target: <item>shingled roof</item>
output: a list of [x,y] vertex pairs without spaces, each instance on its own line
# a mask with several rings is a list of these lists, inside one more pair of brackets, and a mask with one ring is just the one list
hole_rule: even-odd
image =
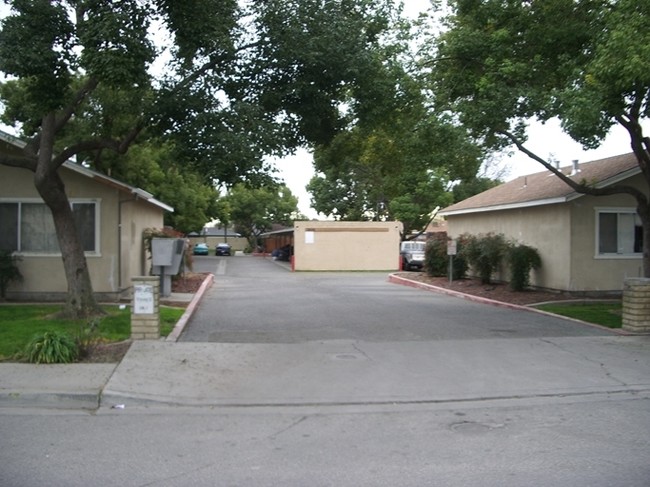
[[[540,172],[522,176],[464,200],[445,208],[438,213],[442,216],[447,216],[460,214],[511,209],[568,202],[584,195],[576,192],[551,172],[547,170]],[[579,164],[577,172],[572,165],[559,169],[566,175],[577,182],[585,181],[597,187],[606,187],[640,173],[637,160],[633,153],[621,155]]]

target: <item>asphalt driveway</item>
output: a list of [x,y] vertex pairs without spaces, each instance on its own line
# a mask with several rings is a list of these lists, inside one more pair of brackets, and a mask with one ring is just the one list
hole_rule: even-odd
[[205,297],[198,310],[181,337],[180,341],[191,342],[252,343],[299,343],[322,340],[356,340],[370,342],[465,340],[500,338],[574,337],[581,336],[607,336],[609,332],[589,326],[532,312],[495,307],[389,283],[386,273],[290,273],[287,265],[264,258],[243,256],[235,257],[198,258],[195,266],[197,270],[215,273],[215,284]]

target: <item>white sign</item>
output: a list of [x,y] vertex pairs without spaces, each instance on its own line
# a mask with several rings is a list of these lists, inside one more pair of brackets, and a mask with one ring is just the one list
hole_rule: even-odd
[[447,242],[447,255],[452,256],[457,254],[457,242],[453,240]]
[[150,285],[134,285],[134,305],[133,314],[154,314],[154,286]]
[[305,234],[305,244],[313,244],[315,239],[315,232],[311,231],[306,231]]

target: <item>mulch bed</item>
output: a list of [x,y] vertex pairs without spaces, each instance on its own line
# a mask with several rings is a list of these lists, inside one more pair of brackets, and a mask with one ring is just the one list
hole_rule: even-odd
[[585,297],[570,293],[536,290],[532,289],[521,292],[512,291],[507,284],[501,283],[482,284],[479,279],[463,279],[450,282],[447,277],[433,277],[421,272],[403,272],[396,274],[403,278],[471,295],[517,305],[530,305],[544,302],[583,299]]
[[198,273],[188,272],[179,277],[172,280],[172,293],[196,293],[205,279],[210,273]]

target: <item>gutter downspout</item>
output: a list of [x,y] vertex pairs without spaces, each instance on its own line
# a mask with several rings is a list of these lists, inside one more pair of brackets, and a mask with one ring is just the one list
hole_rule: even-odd
[[118,250],[117,254],[118,276],[118,294],[121,295],[123,291],[122,282],[122,271],[121,267],[122,263],[122,244],[121,240],[122,236],[122,204],[137,201],[137,194],[134,198],[125,200],[120,200],[118,203]]

